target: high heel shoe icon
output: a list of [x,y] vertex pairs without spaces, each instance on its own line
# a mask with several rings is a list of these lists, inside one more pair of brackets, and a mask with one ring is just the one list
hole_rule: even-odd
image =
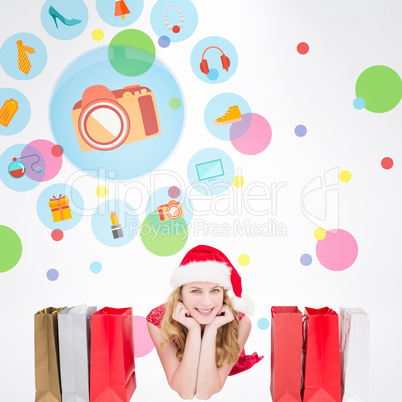
[[50,6],[49,11],[50,16],[52,17],[55,23],[57,29],[58,27],[57,22],[56,18],[57,18],[64,24],[68,26],[71,26],[79,24],[82,21],[77,19],[71,18],[72,19],[67,19],[63,16],[56,10],[55,10],[53,6]]

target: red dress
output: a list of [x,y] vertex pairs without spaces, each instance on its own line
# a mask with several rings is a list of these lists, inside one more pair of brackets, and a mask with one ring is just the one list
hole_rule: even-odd
[[[249,369],[262,359],[265,356],[258,356],[256,352],[251,355],[246,355],[244,348],[241,352],[238,360],[232,368],[229,375],[234,375]],[[166,304],[163,304],[151,310],[151,311],[146,318],[146,320],[159,328],[161,327],[161,323],[163,319],[166,309]],[[238,312],[239,320],[241,320],[245,315],[244,313]]]

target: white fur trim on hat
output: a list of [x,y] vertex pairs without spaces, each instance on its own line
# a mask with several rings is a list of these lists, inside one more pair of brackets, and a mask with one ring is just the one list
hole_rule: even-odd
[[242,297],[240,298],[235,296],[231,298],[233,305],[234,310],[240,312],[244,313],[250,316],[252,316],[254,312],[254,304],[251,298],[246,295],[242,295]]
[[231,268],[224,263],[213,261],[204,261],[202,262],[191,262],[183,266],[180,266],[173,271],[170,281],[170,285],[175,289],[185,284],[193,282],[209,282],[218,284],[227,290],[231,289]]

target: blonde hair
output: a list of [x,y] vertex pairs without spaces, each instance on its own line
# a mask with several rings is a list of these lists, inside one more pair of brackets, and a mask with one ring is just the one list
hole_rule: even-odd
[[[223,303],[229,307],[234,316],[234,320],[218,328],[216,338],[216,352],[215,357],[217,368],[222,367],[225,363],[232,364],[238,360],[241,350],[238,341],[239,320],[238,313],[233,308],[233,304],[225,289],[224,291]],[[172,318],[173,311],[180,299],[182,287],[179,287],[170,294],[167,301],[166,311],[161,324],[161,329],[166,338],[161,344],[162,349],[171,342],[175,342],[177,348],[176,357],[180,362],[183,357],[186,341],[188,331],[186,327]]]

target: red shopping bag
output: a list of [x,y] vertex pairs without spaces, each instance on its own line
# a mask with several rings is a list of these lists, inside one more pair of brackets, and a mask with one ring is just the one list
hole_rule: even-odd
[[333,310],[327,307],[319,309],[305,308],[305,318],[303,331],[304,335],[303,356],[303,377],[304,381],[303,390],[303,402],[341,402],[340,367],[339,331],[338,314]]
[[132,308],[124,308],[118,309],[106,307],[91,315],[91,355],[90,378],[90,402],[129,402],[136,388],[134,352],[133,325]]
[[301,366],[302,344],[302,314],[296,306],[273,306],[271,310],[271,388],[272,402],[301,402]]

